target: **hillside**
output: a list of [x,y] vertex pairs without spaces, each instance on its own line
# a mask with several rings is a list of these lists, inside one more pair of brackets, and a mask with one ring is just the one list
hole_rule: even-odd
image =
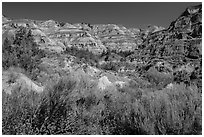
[[166,28],[158,26],[149,26],[145,29],[135,28],[127,28],[121,25],[111,24],[65,23],[52,20],[43,21],[27,19],[16,19],[14,20],[2,15],[2,89],[3,95],[2,122],[3,134],[118,134],[202,134],[202,5],[187,7],[186,10]]

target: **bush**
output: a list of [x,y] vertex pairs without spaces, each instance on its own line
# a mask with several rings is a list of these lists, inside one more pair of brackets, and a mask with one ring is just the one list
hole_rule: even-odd
[[12,43],[6,38],[4,42],[3,41],[2,52],[3,56],[2,65],[4,69],[8,69],[10,67],[18,67],[22,68],[28,72],[34,80],[35,79],[36,79],[38,73],[36,73],[39,69],[38,67],[41,62],[41,58],[45,56],[43,51],[39,49],[39,46],[35,43],[33,38],[31,34],[31,31],[27,31],[26,28],[21,28],[17,31],[16,36],[14,42]]
[[5,134],[11,135],[24,134],[35,134],[35,132],[33,129],[32,124],[34,117],[35,109],[36,111],[37,107],[40,103],[40,95],[34,92],[31,92],[29,93],[25,91],[26,92],[20,92],[20,88],[19,90],[13,91],[11,95],[9,95],[4,92],[2,92],[2,133]]
[[105,94],[106,99],[104,99],[105,108],[104,111],[104,121],[100,122],[104,125],[108,126],[111,133],[109,134],[201,134],[202,128],[202,111],[201,113],[202,106],[201,95],[196,87],[189,87],[187,88],[183,85],[175,85],[174,89],[166,89],[154,91],[142,90],[125,89],[122,93],[115,93],[108,97],[107,98]]
[[[162,90],[143,89],[131,87],[125,87],[119,90],[112,87],[105,90],[99,90],[94,83],[91,83],[86,76],[81,76],[80,82],[74,81],[67,77],[62,79],[57,83],[52,86],[47,88],[41,95],[33,96],[23,96],[26,94],[13,94],[7,97],[3,93],[3,134],[82,134],[118,134],[116,135],[125,134],[174,134],[201,134],[202,128],[202,102],[201,93],[199,93],[197,88],[193,86],[189,87],[185,87],[185,85],[174,85],[171,89],[166,88]],[[32,99],[38,100],[33,102]]]
[[52,87],[47,89],[42,97],[41,102],[35,114],[36,117],[35,117],[34,121],[33,126],[38,132],[38,134],[54,134],[59,133],[61,134],[67,132],[68,129],[65,128],[65,129],[62,127],[69,123],[67,116],[70,115],[71,109],[71,107],[69,101],[69,95],[73,89],[74,85],[74,83],[70,81],[60,80],[59,82]]
[[146,76],[150,83],[151,83],[157,87],[159,89],[164,87],[168,84],[172,82],[173,82],[173,75],[170,73],[163,73],[158,71],[153,67],[151,67],[147,72]]
[[76,47],[71,46],[73,47],[69,48],[67,46],[65,53],[65,54],[69,54],[72,55],[76,57],[82,61],[81,59],[83,59],[86,61],[83,63],[87,63],[91,65],[92,66],[96,66],[98,62],[99,58],[99,55],[96,55],[92,53],[92,52],[87,49],[85,50],[79,49]]
[[202,128],[202,124],[201,119],[202,119],[201,112],[201,96],[198,92],[198,89],[194,87],[187,88],[183,85],[175,85],[174,89],[169,89],[159,90],[154,92],[148,92],[142,95],[141,99],[134,103],[134,107],[135,123],[139,123],[138,127],[142,129],[147,134],[200,134]]

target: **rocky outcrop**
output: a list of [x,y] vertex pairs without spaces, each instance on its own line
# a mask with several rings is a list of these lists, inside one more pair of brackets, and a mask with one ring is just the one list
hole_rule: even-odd
[[[159,84],[163,79],[171,79],[165,85],[173,81],[181,81],[179,77],[187,73],[190,79],[201,79],[202,49],[202,5],[188,7],[176,20],[171,23],[167,29],[159,26],[150,25],[143,29],[135,28],[127,28],[121,25],[111,24],[98,24],[78,23],[74,24],[58,22],[53,20],[44,21],[40,21],[25,19],[21,19],[13,20],[3,16],[2,29],[3,34],[2,41],[6,39],[13,44],[16,38],[17,32],[23,28],[33,38],[34,42],[38,45],[39,49],[45,51],[46,56],[41,58],[41,62],[39,66],[41,70],[39,73],[38,80],[45,81],[51,77],[56,79],[80,69],[89,76],[94,79],[102,79],[100,88],[103,89],[110,79],[101,78],[103,74],[107,73],[120,79],[122,77],[127,77],[127,79],[134,79],[137,75],[141,78],[154,77],[158,77]],[[110,81],[116,86],[121,88],[124,84],[123,83],[129,80],[117,80]],[[153,69],[156,74],[151,74]],[[12,45],[14,48],[16,45]]]
[[98,84],[98,88],[102,90],[103,90],[112,85],[112,81],[111,83],[108,78],[105,76],[104,76],[100,78]]
[[29,92],[33,91],[37,93],[42,93],[44,89],[44,87],[43,86],[39,86],[38,84],[27,77],[23,74],[22,73],[10,72],[3,72],[2,79],[3,86],[2,88],[3,92],[7,93],[8,94],[13,94],[11,93],[15,91],[22,92]]
[[[191,64],[195,64],[192,66],[197,66],[197,68],[201,69],[200,60],[201,62],[202,54],[201,50],[202,48],[201,44],[202,40],[201,38],[202,30],[202,5],[200,5],[196,6],[188,7],[176,20],[171,23],[168,29],[163,29],[159,31],[153,32],[148,34],[146,39],[145,39],[144,43],[141,44],[141,48],[132,55],[128,57],[130,57],[130,59],[142,62],[142,64],[148,66],[149,64],[154,65],[153,61],[159,62],[160,61],[164,62],[168,62],[171,70],[171,73],[176,71],[184,65]],[[153,64],[149,63],[152,62]],[[201,76],[196,76],[199,77]]]

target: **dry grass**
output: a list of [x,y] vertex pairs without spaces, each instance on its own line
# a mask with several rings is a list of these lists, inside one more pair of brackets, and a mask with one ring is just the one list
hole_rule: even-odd
[[3,93],[3,134],[119,134],[180,134],[201,134],[202,128],[202,100],[201,95],[196,87],[186,87],[183,85],[175,85],[173,89],[166,89],[153,91],[150,89],[131,88],[127,87],[121,90],[112,89],[104,90],[103,92],[99,92],[95,85],[87,80],[84,76],[78,84],[68,78],[64,78],[52,87],[46,89],[43,94],[39,95],[33,93],[29,95],[23,92],[18,93],[18,91],[15,92],[10,96]]

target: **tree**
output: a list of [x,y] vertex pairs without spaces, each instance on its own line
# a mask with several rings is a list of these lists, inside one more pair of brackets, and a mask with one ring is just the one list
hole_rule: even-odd
[[7,69],[8,68],[11,66],[19,67],[22,68],[32,76],[30,77],[36,77],[37,74],[34,74],[33,71],[39,68],[38,67],[38,66],[41,62],[41,58],[45,56],[44,52],[43,51],[39,49],[39,45],[36,44],[32,35],[31,36],[31,31],[25,30],[27,29],[22,27],[17,31],[16,36],[14,42],[12,43],[7,39],[5,39],[3,46],[3,68]]

